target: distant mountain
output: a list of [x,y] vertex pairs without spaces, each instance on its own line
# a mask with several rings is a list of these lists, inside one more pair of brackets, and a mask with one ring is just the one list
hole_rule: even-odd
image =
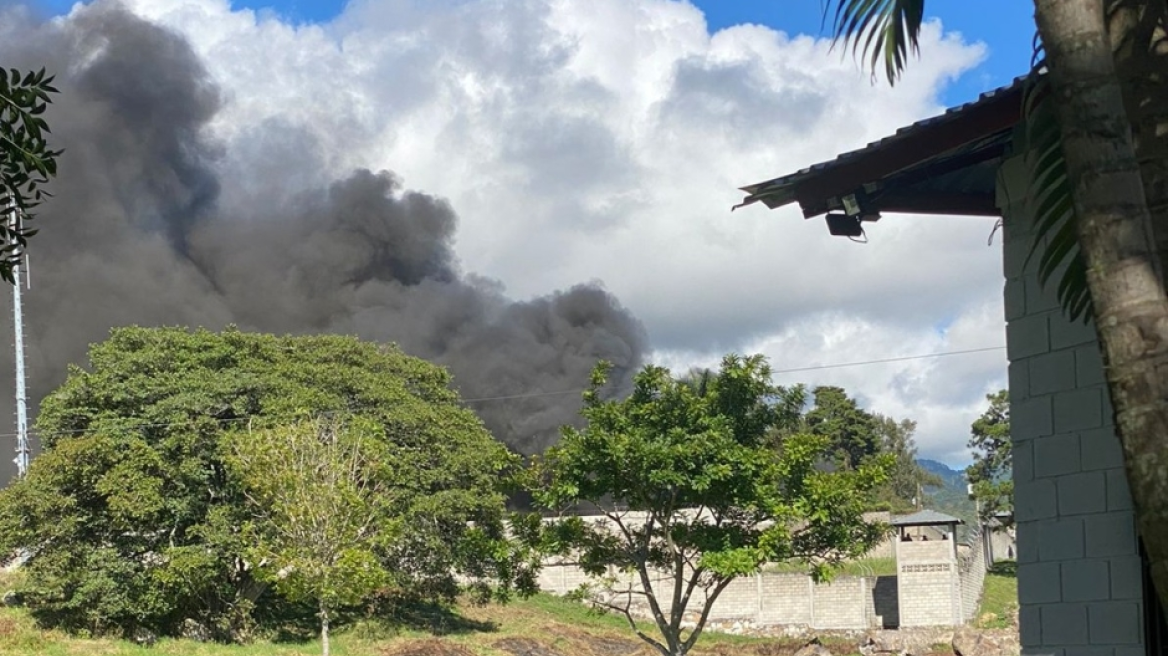
[[960,488],[964,493],[966,484],[965,472],[962,470],[955,470],[951,468],[943,463],[933,460],[925,459],[917,459],[917,464],[925,470],[940,477],[944,482],[946,488]]
[[955,470],[938,461],[926,459],[918,459],[917,464],[927,471],[939,477],[944,484],[940,487],[929,487],[925,489],[926,497],[925,506],[954,516],[965,520],[968,525],[974,523],[977,515],[973,501],[968,498],[967,481],[964,470]]

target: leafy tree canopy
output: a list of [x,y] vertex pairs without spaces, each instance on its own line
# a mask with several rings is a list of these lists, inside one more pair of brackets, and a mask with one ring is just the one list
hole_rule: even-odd
[[848,396],[843,388],[828,386],[814,387],[814,407],[804,416],[808,432],[829,439],[835,461],[843,467],[852,468],[879,452],[881,446],[876,431],[876,420],[871,414],[860,408],[856,400]]
[[873,426],[880,452],[891,456],[891,464],[887,481],[876,489],[876,499],[894,512],[910,512],[924,505],[926,489],[942,487],[944,483],[940,477],[925,470],[916,460],[917,452],[914,437],[917,422],[907,419],[898,421],[890,417],[873,414]]
[[266,583],[262,566],[247,557],[254,545],[241,528],[252,518],[238,473],[226,465],[231,443],[243,431],[264,431],[320,417],[348,418],[370,426],[370,452],[387,495],[378,515],[412,527],[376,550],[381,568],[393,575],[378,593],[380,599],[414,596],[449,598],[458,591],[454,572],[485,584],[502,571],[505,585],[523,577],[502,537],[503,499],[498,483],[515,461],[471,412],[460,406],[446,371],[397,350],[341,336],[282,337],[229,330],[219,333],[172,328],[116,328],[108,340],[91,348],[89,370],[72,367],[64,384],[44,400],[36,427],[46,451],[32,463],[28,476],[0,493],[0,548],[29,550],[25,599],[35,616],[48,624],[91,631],[128,630],[139,626],[171,634],[185,618],[205,623],[223,638],[242,638],[252,627],[314,612],[275,595]]
[[916,447],[914,437],[916,423],[910,419],[899,420],[867,411],[841,387],[821,386],[812,390],[814,404],[802,417],[802,430],[827,439],[829,443],[829,460],[837,467],[853,469],[874,458],[886,456],[891,462],[887,480],[872,491],[871,508],[897,512],[908,512],[923,505],[924,488],[942,484],[939,479],[925,471],[916,461]]
[[[887,458],[873,458],[851,470],[825,471],[818,466],[832,447],[828,437],[796,433],[783,438],[777,449],[768,437],[788,415],[787,390],[772,385],[770,368],[762,357],[727,356],[718,372],[697,386],[692,378],[676,380],[664,367],[648,366],[636,376],[632,395],[623,400],[601,400],[607,368],[598,366],[585,400],[583,429],[565,428],[562,441],[534,465],[535,499],[547,509],[566,510],[586,505],[601,508],[609,524],[593,524],[579,517],[551,520],[546,545],[553,552],[574,553],[585,570],[594,575],[620,572],[605,585],[585,592],[593,603],[625,613],[631,624],[640,604],[653,619],[661,637],[637,634],[666,656],[687,654],[701,634],[711,606],[733,578],[754,572],[767,562],[794,560],[805,561],[818,577],[828,576],[832,565],[867,552],[883,535],[883,527],[863,521],[871,489],[884,480]],[[698,620],[692,630],[681,628],[689,612]]]
[[319,610],[323,656],[329,656],[329,626],[336,608],[359,603],[389,581],[390,573],[384,568],[381,553],[404,529],[395,516],[391,482],[382,475],[383,461],[379,460],[381,424],[365,418],[347,421],[328,418],[304,421],[273,429],[236,432],[230,442],[229,468],[241,478],[255,519],[243,527],[252,546],[248,560],[258,563],[257,572],[291,599],[315,604]]
[[971,425],[971,436],[968,445],[974,452],[974,462],[967,469],[967,476],[972,486],[973,496],[978,503],[980,518],[984,521],[1004,513],[1006,523],[1012,522],[1013,504],[1012,459],[1008,391],[1002,390],[986,397],[990,407]]

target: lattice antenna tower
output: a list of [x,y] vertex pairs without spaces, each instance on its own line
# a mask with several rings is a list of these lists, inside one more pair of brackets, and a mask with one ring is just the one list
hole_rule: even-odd
[[[30,452],[28,428],[24,333],[23,328],[22,288],[21,261],[27,262],[25,253],[21,250],[13,267],[13,304],[16,392],[15,396],[16,410],[16,429],[17,437],[15,462],[18,477],[24,478],[28,469]],[[18,233],[22,223],[19,211],[16,207],[14,200],[10,199],[9,208],[10,227]]]

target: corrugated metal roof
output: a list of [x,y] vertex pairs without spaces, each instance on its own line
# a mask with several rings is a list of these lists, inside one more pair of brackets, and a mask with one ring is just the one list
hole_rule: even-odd
[[937,511],[925,509],[908,515],[894,516],[889,523],[893,526],[926,526],[948,524],[964,524],[963,520]]
[[762,201],[772,209],[795,201],[794,187],[800,182],[852,161],[874,150],[886,148],[920,132],[959,119],[970,111],[990,103],[1004,95],[1020,90],[1030,76],[1018,76],[1008,85],[980,94],[976,100],[948,109],[942,114],[919,121],[897,130],[894,134],[871,143],[862,148],[844,153],[831,160],[815,164],[795,172],[766,181],[745,186],[739,188],[748,194],[736,208]]

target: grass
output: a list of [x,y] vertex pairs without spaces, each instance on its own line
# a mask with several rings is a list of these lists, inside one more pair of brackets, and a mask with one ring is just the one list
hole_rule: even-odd
[[1007,628],[1012,626],[1012,616],[1018,607],[1017,580],[1016,570],[1017,566],[1015,561],[1001,561],[994,564],[987,573],[976,625],[981,628]]
[[[416,621],[411,628],[360,625],[333,633],[331,652],[337,656],[652,656],[653,652],[633,635],[623,618],[591,611],[582,604],[546,595],[542,595],[504,605],[459,606],[457,627],[426,627]],[[320,653],[319,641],[275,643],[261,642],[243,646],[202,643],[185,640],[161,639],[151,647],[138,646],[126,640],[84,638],[38,627],[24,609],[0,608],[0,655],[37,654],[49,656],[309,656]],[[799,642],[704,633],[694,653],[709,656],[790,656],[801,646]],[[847,654],[855,645],[832,645],[834,654]],[[646,634],[656,635],[656,628],[645,624]]]
[[[646,645],[635,637],[623,618],[590,610],[583,604],[548,595],[541,595],[504,605],[461,605],[452,612],[422,612],[402,625],[391,627],[370,623],[333,632],[332,651],[336,656],[656,656]],[[310,656],[321,653],[319,642],[259,642],[243,646],[200,643],[186,640],[162,639],[149,649],[124,640],[84,638],[38,627],[24,609],[0,607],[0,656],[42,654],[46,656]],[[1017,605],[1016,564],[1009,561],[997,563],[987,575],[978,621],[981,628],[1006,628]],[[693,653],[697,656],[792,656],[802,641],[704,633]],[[893,559],[865,559],[843,566],[839,575],[882,575],[895,572]],[[842,656],[856,653],[855,641],[823,639],[832,653]],[[645,622],[640,628],[652,637],[658,635],[655,626]],[[806,571],[802,568],[782,564],[770,571]],[[12,582],[0,572],[0,589],[8,589]],[[938,645],[931,651],[950,656],[948,645]]]
[[[866,558],[844,563],[836,572],[836,576],[891,576],[897,573],[895,558],[888,558]],[[772,564],[765,567],[763,572],[784,573],[808,573],[808,565],[790,562]]]

